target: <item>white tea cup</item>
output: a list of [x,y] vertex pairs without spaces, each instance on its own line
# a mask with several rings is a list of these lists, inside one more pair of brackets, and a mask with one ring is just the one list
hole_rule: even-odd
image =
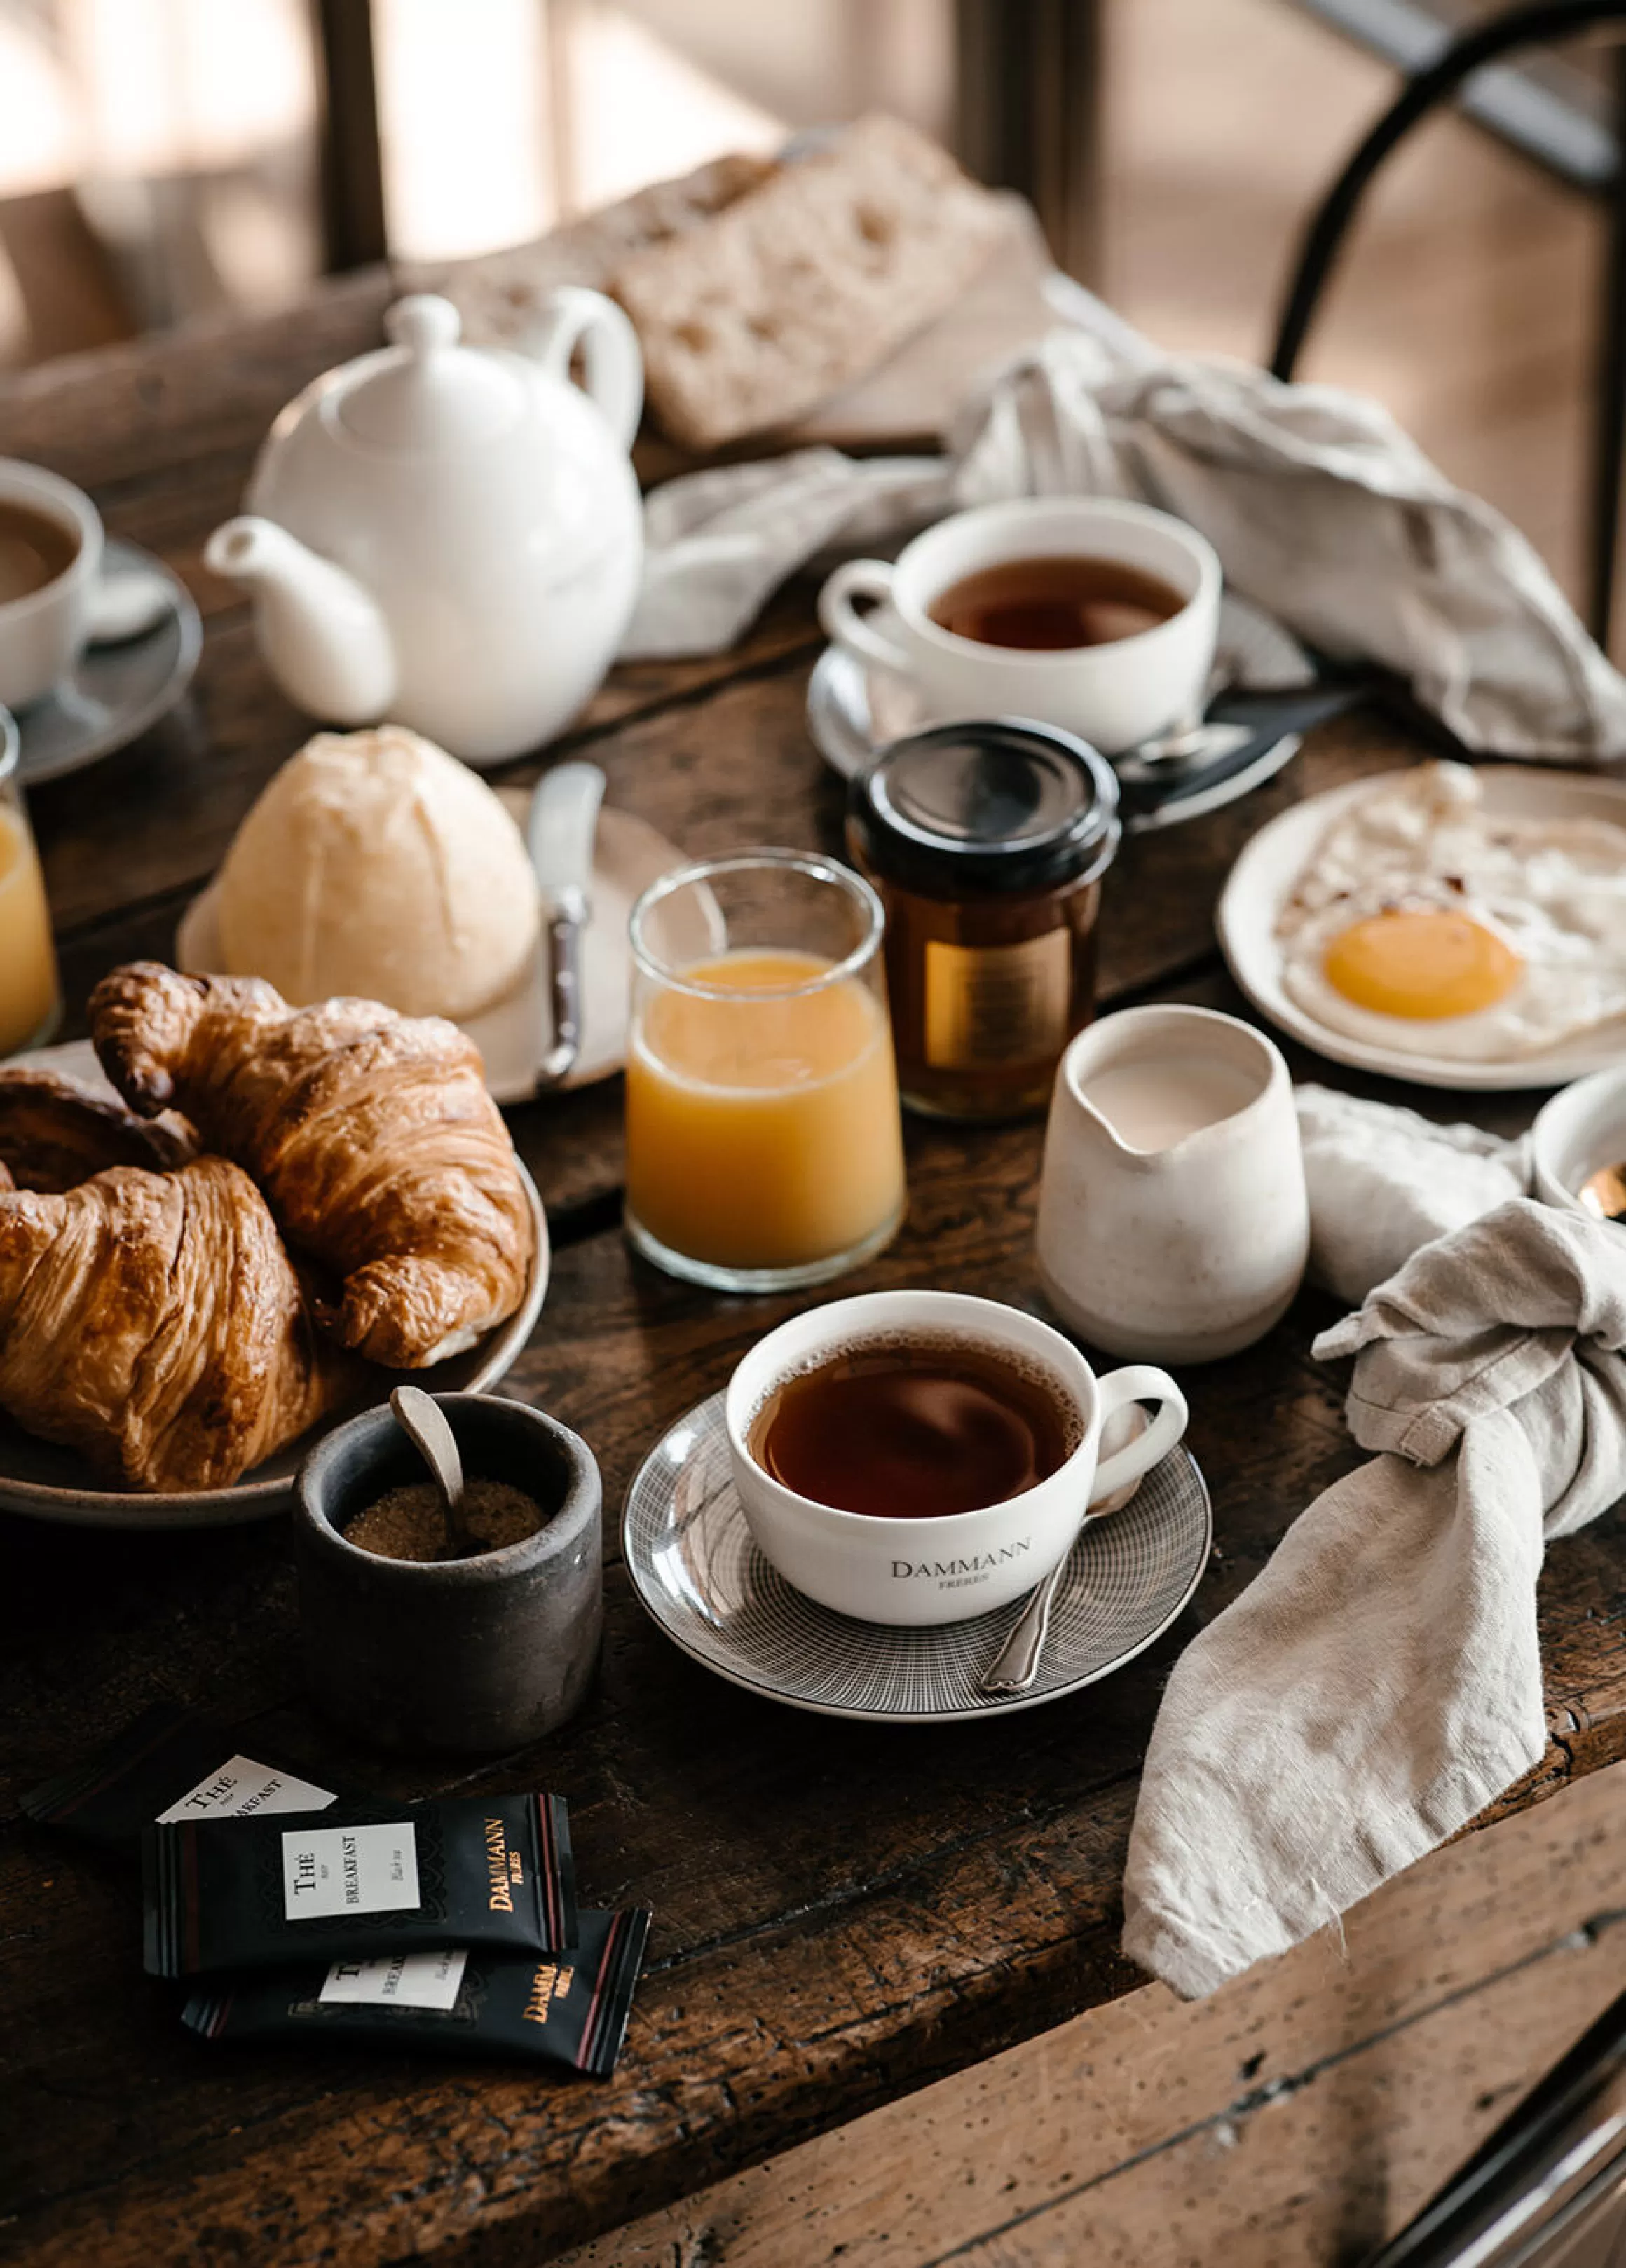
[[1220,1012],[1166,1003],[1120,1012],[1087,1027],[1069,1046],[1057,1068],[1046,1138],[1035,1236],[1041,1278],[1052,1306],[1088,1343],[1119,1355],[1186,1363],[1218,1359],[1254,1343],[1282,1317],[1304,1277],[1309,1239],[1307,1197],[1291,1080],[1279,1049],[1250,1025]]
[[0,517],[8,504],[48,522],[64,537],[64,563],[48,580],[7,598],[0,589],[0,705],[16,711],[51,692],[69,674],[89,635],[92,601],[100,571],[103,543],[101,519],[90,498],[70,482],[40,467],[16,459],[0,459]]
[[[865,664],[899,674],[910,682],[928,724],[978,717],[1023,717],[1071,731],[1111,756],[1199,714],[1214,653],[1222,576],[1218,556],[1201,534],[1172,516],[1137,503],[1101,498],[1042,497],[975,507],[942,520],[909,543],[894,564],[859,558],[839,565],[821,587],[818,612],[827,636]],[[931,607],[955,585],[974,573],[1012,561],[1079,556],[1119,562],[1171,585],[1184,601],[1179,611],[1146,630],[1100,644],[1044,650],[1000,646],[959,636],[932,618]],[[860,613],[853,602],[861,596],[891,606],[884,623]]]
[[[947,1624],[968,1619],[1025,1596],[1070,1550],[1087,1506],[1137,1480],[1174,1447],[1185,1432],[1188,1412],[1181,1390],[1162,1370],[1138,1365],[1098,1378],[1082,1354],[1050,1325],[1002,1303],[956,1293],[921,1291],[873,1293],[828,1303],[792,1319],[762,1338],[735,1369],[725,1397],[725,1420],[734,1480],[751,1534],[766,1557],[798,1590],[828,1608],[864,1621],[893,1625]],[[840,1510],[798,1493],[769,1474],[751,1452],[751,1426],[779,1387],[826,1362],[877,1340],[891,1344],[914,1336],[1008,1354],[1052,1387],[1074,1443],[1062,1465],[1034,1485],[997,1503],[936,1518],[886,1518]],[[1144,1400],[1162,1405],[1145,1430],[1117,1453],[1100,1457],[1102,1424],[1127,1403]]]

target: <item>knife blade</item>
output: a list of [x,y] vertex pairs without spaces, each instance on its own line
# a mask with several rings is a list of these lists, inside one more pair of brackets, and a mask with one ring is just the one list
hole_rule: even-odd
[[527,820],[527,844],[539,889],[553,1027],[552,1042],[539,1067],[538,1087],[556,1086],[566,1078],[579,1057],[582,1035],[582,939],[592,912],[590,891],[598,818],[607,783],[600,768],[578,760],[560,765],[543,777],[533,792]]

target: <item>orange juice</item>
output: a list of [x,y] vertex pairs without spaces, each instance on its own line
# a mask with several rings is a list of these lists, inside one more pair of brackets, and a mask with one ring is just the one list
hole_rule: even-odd
[[720,993],[659,990],[642,1004],[630,1035],[626,1076],[628,1207],[638,1225],[668,1250],[717,1266],[749,1270],[799,1267],[850,1252],[889,1228],[902,1213],[903,1166],[895,1074],[885,1005],[857,977],[845,977],[809,990],[833,964],[806,951],[741,950],[684,967],[678,981],[727,989]]
[[19,813],[0,802],[0,1057],[24,1048],[44,1035],[52,1020],[58,998],[56,968],[44,885],[32,837]]

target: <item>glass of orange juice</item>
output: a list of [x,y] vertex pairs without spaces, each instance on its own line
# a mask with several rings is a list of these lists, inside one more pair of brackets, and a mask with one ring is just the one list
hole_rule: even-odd
[[19,744],[15,724],[7,711],[0,708],[0,1057],[40,1043],[51,1035],[62,1012],[57,971],[46,892],[33,836],[25,812],[18,777]]
[[688,865],[652,885],[631,913],[632,996],[626,1074],[628,1233],[636,1248],[671,1274],[732,1292],[782,1290],[823,1282],[884,1248],[899,1228],[905,1205],[900,1110],[884,983],[882,905],[866,882],[835,861],[789,850],[759,850]]

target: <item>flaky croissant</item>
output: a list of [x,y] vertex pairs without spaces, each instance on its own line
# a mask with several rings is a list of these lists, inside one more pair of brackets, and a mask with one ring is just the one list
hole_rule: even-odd
[[170,1174],[115,1167],[62,1194],[0,1189],[0,1406],[27,1431],[78,1450],[121,1487],[188,1491],[227,1486],[313,1423],[350,1389],[357,1366],[313,1328],[302,1288],[263,1198],[242,1170],[217,1157],[202,1157]]
[[41,1069],[0,1069],[0,1160],[16,1187],[51,1192],[65,1191],[114,1165],[130,1165],[158,1171],[172,1170],[195,1154],[195,1147],[179,1119],[148,1120],[137,1116],[121,1102],[96,1092],[70,1076]]
[[406,1019],[379,1004],[341,998],[295,1011],[263,980],[184,976],[155,963],[133,963],[103,979],[90,1002],[94,1040],[103,1068],[131,1105],[146,1113],[178,1107],[208,1147],[236,1160],[257,1180],[286,1234],[342,1283],[339,1306],[318,1316],[345,1345],[389,1367],[419,1368],[460,1351],[519,1307],[535,1253],[533,1217],[507,1130],[485,1088],[478,1049],[455,1027],[437,1018]]

